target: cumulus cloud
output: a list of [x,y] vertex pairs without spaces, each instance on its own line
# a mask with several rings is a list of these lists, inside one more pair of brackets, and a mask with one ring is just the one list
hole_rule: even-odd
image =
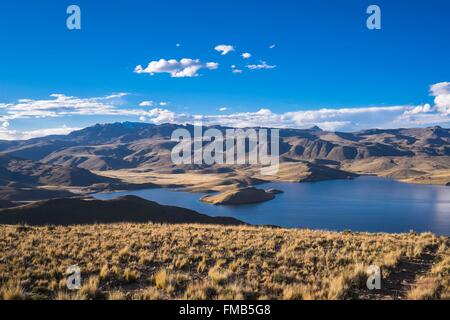
[[153,101],[144,101],[140,103],[139,106],[144,107],[151,107],[155,104],[154,103]]
[[230,45],[226,45],[222,44],[221,45],[217,45],[214,49],[219,52],[222,54],[220,55],[226,55],[231,52],[236,50],[235,49],[234,46]]
[[251,58],[252,56],[250,53],[246,52],[247,53],[243,53],[242,56],[241,54],[242,58],[247,59]]
[[276,44],[273,44],[269,46],[270,49],[274,49],[276,46]]
[[152,76],[159,73],[168,73],[171,77],[176,78],[193,77],[197,77],[199,70],[204,69],[214,70],[218,68],[219,64],[215,62],[211,62],[203,63],[198,59],[184,58],[178,61],[174,59],[167,60],[165,59],[161,59],[158,61],[151,61],[145,69],[142,65],[136,66],[134,72],[138,74],[149,74]]
[[219,111],[224,112],[228,110],[228,108],[226,107],[221,107],[219,110]]
[[450,114],[450,82],[443,82],[432,85],[430,88],[431,95],[435,97],[435,100],[434,100],[437,110],[448,115]]
[[261,60],[259,64],[250,64],[246,66],[248,69],[253,70],[268,69],[272,69],[276,68],[276,65],[268,65],[267,62]]
[[405,111],[404,115],[412,115],[424,113],[428,113],[428,112],[432,111],[432,108],[430,104],[424,104],[426,105],[421,105],[414,108],[410,110]]
[[151,120],[150,121],[156,124],[168,123],[172,123],[176,122],[177,115],[173,112],[169,110],[158,108],[156,108],[151,110],[147,113],[147,117]]

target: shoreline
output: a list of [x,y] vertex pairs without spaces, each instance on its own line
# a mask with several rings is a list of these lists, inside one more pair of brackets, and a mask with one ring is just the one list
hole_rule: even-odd
[[[307,228],[340,231],[348,230],[365,232],[386,232],[393,233],[414,231],[423,232],[432,232],[442,235],[448,235],[445,225],[440,226],[430,222],[432,217],[426,219],[428,209],[418,207],[413,210],[408,210],[408,195],[415,190],[415,185],[376,176],[361,176],[362,182],[346,181],[334,183],[330,180],[312,184],[278,183],[270,183],[258,185],[258,189],[266,190],[272,188],[283,190],[283,194],[276,195],[275,199],[264,202],[251,204],[217,205],[201,202],[202,195],[212,195],[210,194],[177,189],[163,188],[130,193],[147,199],[159,201],[164,204],[187,208],[212,216],[231,216],[253,225],[274,225],[281,228]],[[394,203],[400,203],[398,209],[392,209],[391,205],[387,206],[392,214],[386,216],[383,205],[364,207],[366,196],[362,193],[357,192],[366,186],[370,195],[371,186],[385,188],[384,190],[399,190],[400,202],[393,198]],[[355,199],[356,203],[346,201],[344,196],[341,202],[333,200],[333,195],[327,196],[327,190],[340,189],[339,197],[345,195],[346,186],[354,186],[348,190],[356,190]],[[313,197],[304,204],[301,198],[296,199],[296,194],[302,194],[307,191],[302,197],[307,197],[310,193],[324,191],[323,196]],[[333,212],[326,209],[335,202],[341,208],[335,213],[344,215],[342,219],[333,218]],[[448,192],[441,186],[426,186],[418,185],[418,192],[422,192],[421,188],[431,188],[430,192]],[[98,199],[108,199],[128,193],[98,193]],[[360,217],[367,215],[368,221],[386,221],[386,228],[379,224],[364,223]],[[416,223],[410,224],[407,219],[403,224],[400,220],[409,218],[415,219]],[[429,212],[433,216],[442,214],[442,210]],[[281,221],[277,219],[277,208],[281,208],[279,213]],[[377,192],[372,199],[378,199],[381,195]],[[400,210],[396,216],[393,210]],[[217,191],[216,195],[220,197],[221,193]],[[298,215],[295,208],[299,208]],[[176,192],[181,194],[172,194]]]

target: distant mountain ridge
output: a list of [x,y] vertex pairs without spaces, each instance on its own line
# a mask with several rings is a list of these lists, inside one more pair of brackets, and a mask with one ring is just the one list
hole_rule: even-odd
[[[193,134],[195,128],[191,125],[163,124],[159,125],[142,123],[123,122],[125,123],[99,124],[64,135],[56,135],[21,141],[0,141],[0,199],[12,201],[47,199],[73,196],[71,188],[76,187],[94,191],[135,189],[155,186],[151,173],[160,174],[209,173],[219,175],[216,182],[197,187],[191,185],[189,190],[206,191],[212,187],[229,186],[248,187],[265,177],[256,177],[253,166],[175,165],[171,159],[171,150],[177,143],[170,140],[173,131],[180,128],[186,129]],[[400,180],[422,183],[435,183],[445,185],[450,182],[450,130],[438,126],[427,128],[397,129],[375,129],[356,132],[329,132],[316,127],[308,129],[280,129],[280,174],[273,178],[277,181],[301,182],[352,178],[360,174],[373,174]],[[116,176],[102,173],[109,170],[133,170],[149,173],[148,178],[136,183],[127,180],[127,174]],[[224,132],[229,127],[215,126],[213,127]],[[174,184],[188,185],[182,179]]]
[[[14,156],[37,161],[47,164],[84,168],[90,170],[104,170],[134,168],[143,166],[160,167],[167,163],[170,159],[170,152],[175,143],[170,141],[171,133],[178,128],[185,128],[193,133],[193,125],[187,125],[165,124],[159,125],[140,123],[125,122],[119,123],[97,125],[73,132],[65,136],[51,136],[22,141],[0,141],[0,152]],[[317,127],[309,129],[280,129],[280,145],[282,161],[296,161],[300,160],[313,161],[320,160],[339,161],[349,161],[377,157],[450,156],[450,130],[439,127],[404,129],[381,129],[365,130],[353,133],[334,132],[324,131]],[[225,131],[228,127],[214,126],[214,128]]]

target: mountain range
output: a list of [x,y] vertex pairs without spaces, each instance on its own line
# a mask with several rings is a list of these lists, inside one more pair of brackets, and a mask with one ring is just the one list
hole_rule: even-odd
[[[64,135],[55,135],[21,141],[0,141],[0,199],[11,200],[29,200],[70,196],[75,187],[82,190],[114,190],[147,186],[170,185],[189,187],[191,191],[217,191],[230,186],[244,187],[271,180],[295,182],[352,178],[360,174],[373,174],[413,182],[447,184],[450,180],[450,130],[439,127],[383,130],[379,129],[367,130],[351,133],[324,131],[317,127],[309,129],[280,129],[280,169],[278,174],[270,178],[259,176],[252,166],[198,165],[188,165],[178,166],[172,163],[170,153],[177,142],[170,141],[173,130],[184,128],[193,134],[195,128],[191,125],[132,123],[125,123],[100,124]],[[200,174],[207,181],[207,174],[217,178],[210,183],[190,185],[185,180],[187,174]],[[222,132],[230,128],[215,126]]]
[[[193,126],[189,125],[185,126],[170,124],[155,125],[153,124],[125,122],[92,126],[63,136],[50,136],[23,141],[0,141],[0,152],[16,157],[38,161],[47,164],[52,164],[83,168],[90,170],[114,170],[147,166],[152,167],[165,160],[175,143],[170,140],[172,132],[179,128],[184,128],[193,133]],[[337,161],[358,160],[374,157],[449,156],[450,156],[450,130],[439,127],[434,127],[419,129],[366,130],[352,133],[330,132],[315,127],[307,130],[297,129],[280,129],[280,147],[283,160],[326,160]],[[224,132],[229,128],[217,126],[214,127]]]

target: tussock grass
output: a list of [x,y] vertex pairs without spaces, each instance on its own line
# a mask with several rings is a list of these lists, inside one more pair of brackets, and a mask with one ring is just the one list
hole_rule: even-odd
[[21,286],[20,283],[13,281],[8,281],[8,282],[1,286],[0,293],[0,299],[3,300],[23,300],[25,299],[25,295]]
[[[356,288],[364,286],[367,278],[366,271],[369,264],[382,267],[383,275],[396,266],[401,257],[415,257],[431,246],[438,247],[439,261],[428,275],[413,288],[408,297],[412,299],[449,299],[449,274],[450,256],[448,238],[435,236],[431,234],[378,234],[281,229],[245,226],[233,227],[194,225],[114,224],[85,226],[53,227],[0,226],[0,299],[140,299],[144,300],[161,299],[352,299]],[[67,291],[65,270],[73,264],[81,267],[82,287],[80,291]]]
[[430,300],[441,299],[450,300],[450,247],[444,243],[439,248],[438,252],[440,255],[440,261],[434,266],[429,274],[421,277],[408,293],[408,299],[413,300]]
[[108,300],[126,300],[126,296],[125,293],[117,290],[118,291],[112,291],[108,292],[107,297]]

